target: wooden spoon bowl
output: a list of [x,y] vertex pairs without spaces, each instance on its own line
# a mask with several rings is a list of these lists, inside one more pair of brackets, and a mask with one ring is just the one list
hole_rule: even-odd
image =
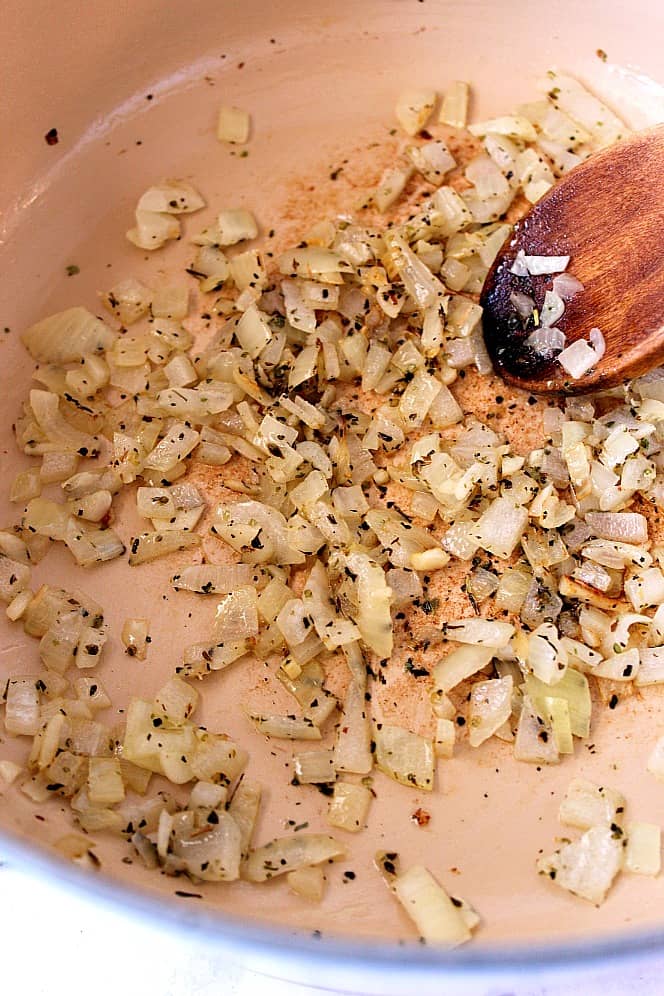
[[[550,190],[515,227],[488,274],[481,296],[485,341],[495,367],[508,382],[532,392],[577,394],[612,387],[664,363],[664,125],[637,134],[595,155],[571,171]],[[559,362],[536,353],[526,342],[535,327],[532,318],[523,323],[509,297],[516,290],[531,296],[539,310],[554,275],[519,277],[509,272],[519,249],[527,255],[570,255],[567,271],[583,283],[584,289],[571,299],[557,325],[566,336],[566,346],[579,339],[588,340],[592,327],[601,329],[607,348],[597,365],[579,379],[572,379]]]

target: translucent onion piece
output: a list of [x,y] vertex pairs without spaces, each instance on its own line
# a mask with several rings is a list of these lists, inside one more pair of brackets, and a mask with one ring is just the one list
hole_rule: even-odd
[[597,905],[603,902],[614,879],[622,866],[623,856],[623,841],[608,827],[594,826],[583,834],[579,840],[565,845],[548,857],[539,859],[537,865],[539,873],[549,877],[559,886]]
[[153,251],[163,247],[167,241],[179,238],[180,234],[180,222],[169,213],[157,212],[138,208],[135,213],[136,226],[126,232],[127,239],[139,249]]
[[528,653],[527,660],[528,666],[539,680],[549,685],[556,685],[564,676],[567,665],[567,656],[565,648],[560,642],[557,629],[552,623],[544,622],[537,627],[528,637]]
[[190,185],[182,181],[172,180],[161,183],[149,188],[141,197],[138,203],[139,210],[162,212],[175,214],[195,212],[205,206],[205,202],[198,192]]
[[571,781],[559,808],[559,821],[565,825],[577,827],[585,831],[594,826],[607,826],[622,823],[625,806],[625,800],[621,793],[605,786],[600,786],[581,778],[576,778]]
[[475,645],[462,647],[449,653],[434,669],[434,688],[433,695],[437,697],[441,693],[446,694],[462,681],[488,666],[493,658],[495,651],[493,647],[488,647]]
[[340,781],[335,784],[328,811],[327,821],[331,826],[351,832],[358,832],[364,828],[372,798],[372,793],[367,786]]
[[471,691],[469,715],[469,741],[472,747],[477,747],[495,733],[510,717],[512,710],[512,702],[513,680],[510,675],[505,677],[475,683],[472,687]]
[[405,785],[431,791],[434,783],[434,755],[432,742],[405,729],[383,723],[377,726],[374,733],[376,748],[376,765],[386,774]]
[[559,762],[559,753],[555,740],[550,720],[541,715],[549,713],[545,703],[536,708],[527,693],[523,698],[514,747],[514,755],[517,760],[535,764],[553,764]]
[[627,845],[624,857],[624,870],[632,873],[656,877],[661,869],[661,829],[658,825],[641,822],[632,822],[627,824],[626,829]]
[[558,361],[568,374],[574,379],[578,379],[594,367],[601,357],[592,346],[588,344],[585,340],[579,339],[563,350],[557,357]]
[[535,302],[533,298],[522,292],[513,290],[510,294],[510,302],[514,307],[518,315],[525,320],[529,319],[532,315],[535,309]]
[[337,737],[335,747],[335,769],[340,772],[362,774],[367,774],[373,766],[371,722],[365,699],[366,681],[366,668],[359,645],[355,643],[344,647],[346,656],[351,672],[351,678],[342,707],[342,719],[337,728]]
[[400,93],[395,109],[395,114],[400,125],[408,135],[414,136],[426,125],[433,111],[436,100],[436,91],[424,89],[420,90],[410,89]]
[[552,327],[543,327],[530,334],[526,341],[528,346],[538,353],[544,356],[550,356],[560,352],[564,348],[566,339],[564,334],[560,329]]
[[217,137],[220,141],[235,144],[244,144],[248,141],[250,129],[250,115],[244,110],[228,105],[224,105],[220,108],[217,126]]
[[598,360],[602,358],[606,350],[606,343],[603,335],[599,328],[591,328],[589,335],[589,341],[597,356]]
[[171,530],[162,532],[144,533],[131,539],[129,562],[130,566],[136,566],[159,558],[166,555],[200,545],[201,539],[199,535],[184,530]]
[[7,732],[14,735],[35,736],[40,728],[40,697],[36,677],[15,677],[8,681],[4,695],[5,707],[4,725]]
[[234,245],[241,241],[255,239],[258,234],[258,226],[252,213],[244,209],[227,209],[220,213],[217,220],[218,234],[218,244],[223,247]]
[[415,865],[395,877],[392,888],[407,914],[414,922],[420,935],[428,943],[445,947],[455,947],[470,940],[471,932],[461,911],[457,905],[457,901],[453,901],[424,866]]
[[346,850],[332,837],[321,834],[298,833],[288,837],[278,838],[261,847],[250,852],[243,873],[248,880],[254,882],[264,882],[302,867],[317,865],[344,856]]
[[328,783],[337,779],[334,764],[334,754],[332,750],[312,750],[295,754],[293,758],[295,777],[299,783],[304,784]]
[[21,334],[21,340],[32,356],[37,362],[61,364],[80,361],[89,354],[100,353],[111,348],[116,338],[116,333],[83,307],[74,307],[39,321]]
[[569,300],[578,293],[584,290],[584,285],[576,278],[568,273],[563,273],[556,276],[552,283],[553,292],[560,296],[564,301]]
[[392,654],[393,641],[392,622],[390,612],[392,593],[386,582],[384,570],[365,554],[353,553],[346,559],[349,570],[357,576],[357,586],[359,606],[356,621],[365,645],[381,657],[388,657]]
[[629,512],[587,512],[586,521],[595,534],[603,539],[612,540],[624,543],[641,544],[648,543],[648,530],[646,517],[639,513]]
[[321,740],[321,732],[311,719],[307,717],[300,718],[293,716],[252,714],[251,718],[258,731],[272,738],[291,740]]
[[568,666],[561,680],[557,682],[553,694],[550,686],[540,680],[533,674],[526,675],[525,690],[532,701],[540,716],[545,715],[548,709],[543,699],[552,695],[559,698],[564,698],[568,703],[570,716],[571,730],[574,736],[585,738],[589,735],[592,705],[588,681],[585,675]]
[[439,117],[440,122],[458,128],[466,127],[470,85],[463,81],[454,81],[445,92],[441,105]]

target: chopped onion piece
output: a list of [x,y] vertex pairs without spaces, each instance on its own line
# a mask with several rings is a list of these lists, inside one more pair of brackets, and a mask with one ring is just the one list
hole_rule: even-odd
[[540,319],[542,327],[551,327],[555,326],[559,318],[563,315],[565,308],[563,299],[554,291],[546,290],[544,300],[540,313]]
[[636,651],[639,659],[638,669],[634,672],[635,685],[640,686],[644,686],[664,683],[664,647],[656,647],[651,649],[645,648]]
[[520,317],[525,320],[529,319],[533,314],[535,310],[535,302],[533,298],[526,294],[520,291],[511,291],[509,301],[514,307]]
[[102,321],[82,307],[74,307],[41,320],[21,333],[21,340],[33,358],[38,362],[59,364],[82,361],[87,355],[101,353],[109,349],[116,339],[116,334]]
[[569,263],[570,257],[562,255],[560,256],[540,256],[524,254],[522,258],[528,273],[532,275],[538,275],[556,273],[564,271]]
[[527,662],[528,666],[539,680],[549,685],[556,685],[564,676],[567,666],[567,655],[564,647],[560,642],[557,629],[552,623],[544,622],[537,627],[528,637],[528,647]]
[[528,513],[524,508],[516,506],[508,497],[501,497],[494,500],[475,525],[472,530],[481,546],[489,552],[506,559],[512,554],[523,534],[528,518]]
[[345,849],[332,837],[321,834],[298,833],[288,837],[278,838],[261,847],[251,851],[244,867],[243,875],[251,882],[263,882],[303,867],[319,865],[345,855]]
[[258,634],[258,610],[256,589],[252,586],[238,587],[223,597],[217,606],[213,630],[213,638],[221,642],[243,640],[254,637]]
[[537,138],[537,134],[531,123],[525,117],[518,115],[507,115],[468,126],[468,131],[477,137],[483,137],[488,134],[494,134],[503,135],[529,142],[534,142]]
[[109,292],[100,295],[102,301],[108,309],[120,322],[124,326],[134,323],[146,314],[149,310],[152,298],[152,291],[135,278],[127,278],[114,285]]
[[157,470],[165,475],[170,471],[194,449],[200,440],[200,433],[194,430],[184,422],[175,422],[165,435],[146,458],[145,463],[146,468]]
[[330,801],[327,819],[331,826],[351,832],[358,832],[364,828],[372,798],[372,793],[368,787],[339,780],[334,787],[333,795]]
[[510,717],[512,710],[512,700],[513,682],[512,675],[502,678],[492,679],[475,683],[472,687],[470,695],[469,720],[469,741],[472,747],[477,747],[495,733]]
[[319,729],[310,718],[306,717],[299,718],[294,716],[252,714],[251,718],[258,731],[269,737],[291,740],[321,740],[321,733]]
[[227,209],[220,213],[217,220],[218,230],[218,244],[223,247],[234,245],[239,242],[256,238],[258,234],[258,227],[254,217],[250,212],[244,209]]
[[602,358],[606,350],[606,343],[603,335],[599,328],[594,327],[590,331],[589,336],[590,344],[596,353],[598,360]]
[[40,694],[38,688],[38,682],[36,677],[17,677],[9,679],[4,693],[5,709],[4,725],[7,733],[26,736],[35,736],[40,728]]
[[139,249],[152,251],[163,247],[167,241],[180,238],[180,222],[169,213],[163,213],[142,209],[135,212],[136,226],[126,232],[126,238]]
[[629,512],[587,512],[586,517],[586,522],[597,536],[609,540],[613,540],[624,543],[643,544],[648,542],[648,530],[646,517],[639,513]]
[[413,89],[404,91],[399,95],[395,109],[395,114],[400,125],[408,135],[413,136],[425,127],[434,109],[437,95],[435,91],[426,89],[418,90]]
[[[21,772],[23,770],[18,764],[6,759],[0,760],[0,794],[13,783]],[[89,841],[86,837],[86,850],[89,845]]]
[[119,758],[91,757],[89,761],[88,788],[88,797],[93,804],[104,806],[109,806],[121,801],[125,796],[125,789],[122,777]]
[[244,144],[248,141],[250,128],[250,116],[246,111],[232,106],[224,105],[220,108],[217,126],[217,137],[220,141],[235,144]]
[[416,169],[431,183],[438,186],[442,183],[445,175],[458,164],[443,141],[432,141],[420,146],[409,146],[405,151]]
[[548,718],[548,709],[540,707],[536,708],[527,693],[523,698],[520,716],[514,746],[514,755],[517,760],[537,764],[548,764],[559,763],[559,753],[551,722]]
[[214,810],[216,819],[213,825],[207,825],[204,831],[186,832],[180,836],[175,833],[172,848],[176,861],[174,867],[179,870],[181,868],[202,881],[232,881],[239,878],[242,853],[241,846],[241,832],[231,814],[223,809]]
[[569,785],[559,808],[559,819],[561,823],[585,830],[595,826],[604,826],[609,827],[616,824],[622,824],[625,805],[625,800],[621,793],[604,786],[599,786],[585,779],[575,777]]
[[335,769],[340,772],[362,774],[367,774],[373,766],[371,725],[365,699],[366,681],[366,668],[358,642],[347,646],[344,649],[351,672],[351,678],[342,707],[342,721],[338,724],[335,748]]
[[441,105],[439,117],[439,122],[458,128],[466,128],[469,97],[469,83],[462,81],[454,81],[444,95]]
[[428,943],[446,947],[455,947],[470,940],[471,932],[461,911],[457,905],[457,901],[453,901],[424,866],[414,865],[394,879],[392,889],[406,912],[416,925],[419,934]]
[[334,764],[334,754],[332,750],[322,749],[324,750],[313,750],[296,754],[293,757],[294,776],[299,784],[310,784],[329,783],[335,781],[336,775]]
[[632,822],[627,824],[626,829],[627,844],[624,856],[624,870],[628,872],[655,877],[661,872],[661,829],[658,825],[641,822]]
[[287,873],[288,888],[296,895],[311,902],[319,903],[323,897],[327,880],[322,866],[305,866]]
[[560,329],[553,327],[542,327],[529,335],[525,343],[537,353],[546,357],[558,354],[564,349],[566,340],[564,333]]
[[205,206],[205,202],[199,193],[189,184],[183,181],[172,180],[163,182],[149,188],[141,197],[138,203],[138,210],[153,212],[162,212],[169,214],[191,213],[199,210]]
[[476,618],[447,622],[443,624],[443,632],[449,638],[456,641],[496,649],[505,648],[514,634],[515,628],[512,624],[499,621]]
[[564,349],[557,357],[558,361],[568,374],[574,379],[578,379],[584,375],[595,366],[601,357],[592,346],[588,344],[585,340],[579,339]]
[[495,648],[475,645],[461,647],[448,654],[434,669],[434,687],[433,696],[437,697],[442,693],[446,694],[462,681],[488,666],[494,656]]
[[405,785],[432,791],[434,781],[434,755],[432,742],[405,729],[383,723],[377,726],[374,733],[376,748],[376,765],[386,774]]
[[565,301],[569,300],[584,289],[584,285],[576,278],[568,273],[561,273],[555,277],[552,283],[553,292],[559,296]]
[[183,530],[169,530],[160,532],[144,533],[132,538],[130,545],[131,552],[129,559],[129,566],[136,566],[154,560],[172,553],[200,545],[202,539],[199,535]]
[[[564,698],[568,703],[570,717],[572,735],[584,738],[589,735],[592,706],[588,680],[585,675],[568,666],[562,678],[555,684],[553,694],[558,698]],[[525,690],[540,716],[546,714],[547,708],[544,699],[552,695],[552,688],[532,674],[526,675]]]
[[388,657],[392,654],[393,641],[392,622],[390,612],[392,593],[386,582],[384,570],[367,555],[362,553],[354,553],[346,558],[348,567],[357,577],[357,587],[359,608],[356,619],[363,641],[368,647],[381,657]]
[[585,832],[579,840],[565,845],[548,857],[539,859],[537,865],[539,873],[548,876],[559,886],[597,905],[603,902],[614,879],[622,867],[623,857],[623,841],[609,827],[595,826]]

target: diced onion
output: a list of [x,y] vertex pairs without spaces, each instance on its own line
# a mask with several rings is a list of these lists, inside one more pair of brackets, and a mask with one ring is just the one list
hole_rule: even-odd
[[393,884],[394,892],[406,912],[416,925],[419,935],[428,943],[445,947],[455,947],[470,940],[471,932],[459,907],[449,896],[424,866],[415,865],[395,877]]
[[640,822],[632,822],[627,824],[626,829],[627,844],[624,857],[624,870],[632,873],[656,877],[661,869],[661,828],[655,824]]
[[397,120],[407,134],[413,136],[425,126],[433,111],[436,100],[436,93],[432,90],[406,90],[399,95],[395,110]]
[[584,285],[576,278],[572,274],[566,273],[561,273],[556,276],[552,283],[553,292],[559,296],[565,301],[569,300],[578,293],[584,290]]
[[225,105],[220,108],[217,126],[217,137],[220,141],[235,144],[245,144],[249,138],[250,124],[250,116],[246,111],[232,106]]
[[508,719],[512,711],[512,701],[513,681],[511,676],[475,683],[471,690],[469,717],[469,743],[474,747],[478,746],[495,733]]
[[573,379],[577,379],[581,377],[594,367],[601,357],[592,346],[588,344],[585,340],[579,339],[567,347],[558,355],[557,360],[565,370]]
[[599,328],[591,328],[589,335],[589,341],[597,356],[598,360],[602,358],[606,350],[606,343],[603,335]]
[[549,877],[559,886],[597,905],[602,904],[615,877],[622,866],[623,854],[623,846],[619,835],[614,834],[610,827],[594,826],[585,832],[579,840],[564,845],[551,856],[539,859],[537,866],[540,873]]
[[358,832],[364,828],[372,798],[371,790],[367,787],[339,780],[335,785],[328,811],[327,821],[331,826],[351,832]]
[[253,882],[262,882],[303,867],[318,865],[344,856],[345,850],[333,837],[321,834],[298,833],[288,837],[278,838],[261,847],[250,852],[244,871],[246,878]]
[[404,784],[430,791],[433,789],[434,773],[434,756],[432,742],[405,729],[383,723],[376,727],[374,735],[376,746],[376,763],[379,768],[392,778]]
[[566,339],[564,334],[560,329],[553,327],[542,327],[529,335],[526,341],[527,345],[537,353],[543,356],[551,356],[558,353],[564,349]]
[[595,826],[604,826],[609,827],[613,824],[621,824],[625,805],[625,800],[621,793],[605,786],[600,786],[581,778],[576,778],[569,784],[559,809],[559,819],[561,823],[585,830]]

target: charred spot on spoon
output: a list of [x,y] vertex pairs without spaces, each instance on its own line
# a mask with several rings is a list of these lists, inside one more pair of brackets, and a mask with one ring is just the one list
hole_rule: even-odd
[[552,379],[557,368],[555,358],[544,356],[529,345],[527,340],[537,326],[533,313],[522,319],[515,309],[511,296],[515,292],[526,294],[537,301],[538,294],[531,277],[516,277],[509,272],[514,259],[505,257],[488,276],[481,294],[480,303],[483,309],[482,319],[485,343],[494,365],[500,373],[522,379]]
[[58,133],[57,128],[53,127],[47,131],[44,137],[46,143],[50,146],[56,145],[59,141],[59,137]]

